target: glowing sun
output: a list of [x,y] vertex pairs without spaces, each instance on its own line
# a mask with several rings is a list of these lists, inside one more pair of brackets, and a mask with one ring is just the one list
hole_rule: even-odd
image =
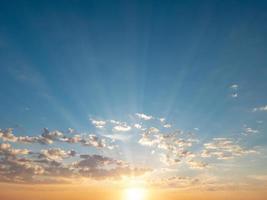
[[123,200],[145,200],[146,192],[147,191],[143,188],[129,188],[125,190],[125,199]]

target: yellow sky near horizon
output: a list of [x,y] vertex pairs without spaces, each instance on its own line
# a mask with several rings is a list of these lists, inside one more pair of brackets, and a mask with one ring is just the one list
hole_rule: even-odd
[[[61,199],[68,200],[114,200],[112,199],[121,200],[129,200],[125,195],[125,190],[130,189],[126,187],[106,187],[78,185],[31,185],[9,184],[0,184],[0,199],[7,200],[57,200]],[[212,199],[221,200],[229,199],[240,200],[264,200],[267,195],[267,191],[261,190],[251,190],[246,191],[242,190],[228,191],[198,191],[200,190],[193,191],[189,190],[185,191],[180,191],[177,189],[151,189],[145,188],[146,192],[146,196],[143,200],[161,200],[159,199],[178,200],[180,199],[185,200],[192,200],[196,199],[201,200],[214,200]]]

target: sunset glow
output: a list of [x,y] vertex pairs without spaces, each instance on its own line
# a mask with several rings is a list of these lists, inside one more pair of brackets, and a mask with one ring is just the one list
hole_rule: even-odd
[[125,191],[125,200],[145,200],[146,192],[144,188],[127,188]]
[[0,200],[266,200],[267,192],[267,8],[267,0],[63,0],[0,0]]

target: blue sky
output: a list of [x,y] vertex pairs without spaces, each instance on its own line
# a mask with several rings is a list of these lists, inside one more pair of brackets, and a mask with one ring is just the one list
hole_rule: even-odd
[[[0,5],[0,113],[0,129],[13,128],[17,136],[40,135],[44,127],[54,130],[66,131],[69,127],[81,132],[88,132],[103,136],[108,133],[92,125],[92,120],[118,120],[132,125],[137,122],[136,113],[142,113],[155,119],[163,117],[171,125],[186,132],[194,132],[200,141],[205,142],[214,138],[233,138],[242,140],[246,147],[259,147],[266,148],[267,142],[266,129],[267,115],[265,107],[267,103],[267,46],[266,1],[76,1],[1,1]],[[140,135],[134,130],[132,134],[137,140]],[[111,127],[109,134],[116,134]],[[146,126],[154,126],[158,121]]]

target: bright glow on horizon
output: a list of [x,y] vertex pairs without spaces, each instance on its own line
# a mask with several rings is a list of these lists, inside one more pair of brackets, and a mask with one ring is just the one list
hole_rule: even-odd
[[146,192],[147,191],[143,188],[127,188],[125,191],[125,196],[124,200],[145,200]]

